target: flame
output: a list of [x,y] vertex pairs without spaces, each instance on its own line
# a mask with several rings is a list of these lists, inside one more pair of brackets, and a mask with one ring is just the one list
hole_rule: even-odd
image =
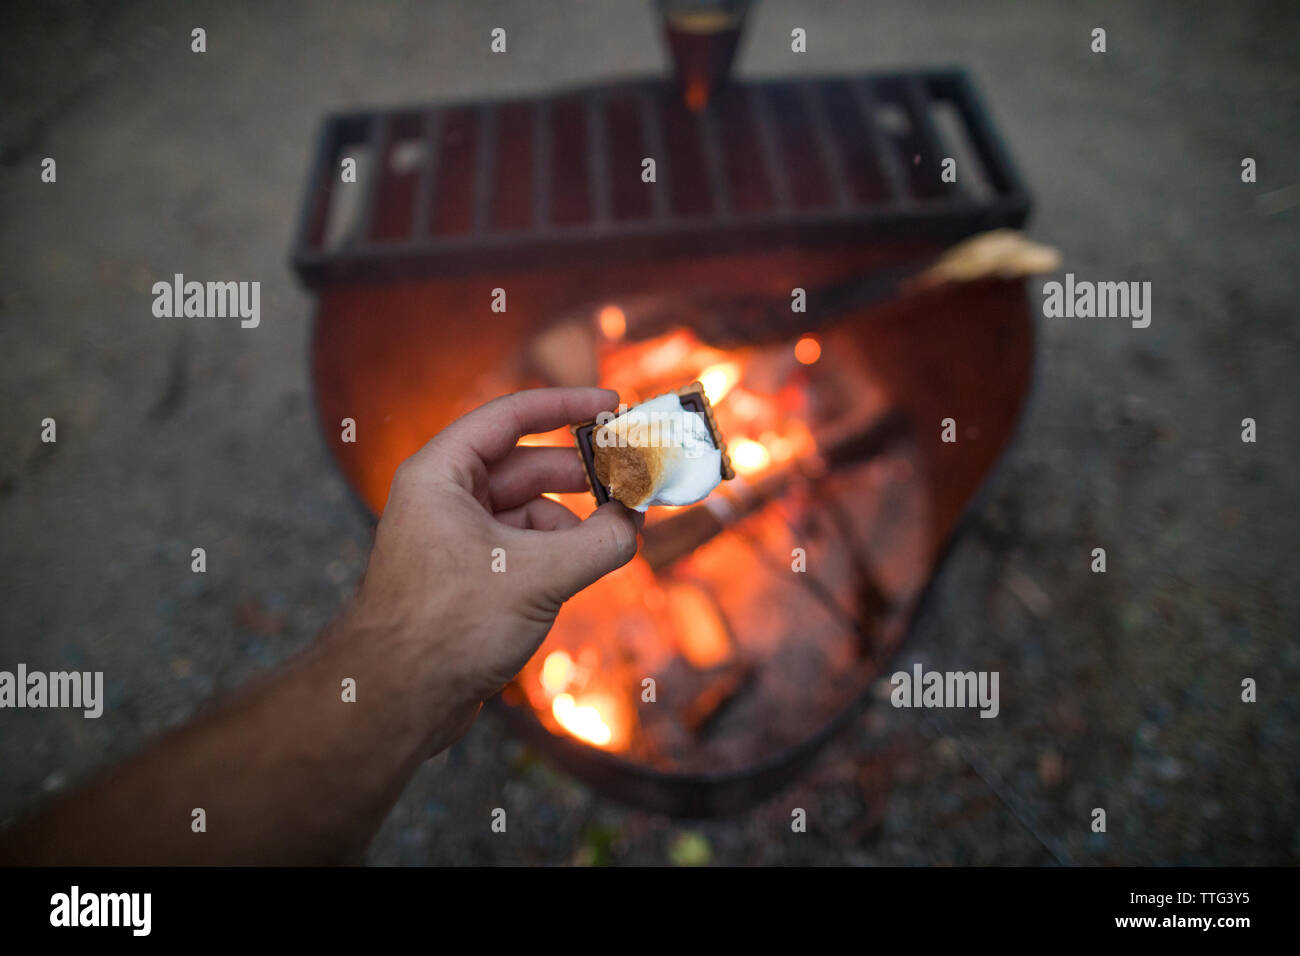
[[791,440],[772,431],[767,431],[760,436],[759,441],[768,451],[773,462],[784,462],[790,460],[794,453],[793,444]]
[[[710,587],[658,579],[644,561],[634,561],[575,599],[568,617],[557,622],[555,644],[533,658],[515,688],[551,734],[611,753],[643,753],[653,740],[645,735],[634,689],[645,674],[683,665],[705,673],[735,660],[744,647],[732,635],[718,600]],[[618,304],[597,302],[589,314],[592,332],[600,337],[600,383],[615,388],[628,405],[697,379],[716,411],[736,471],[748,478],[797,461],[816,449],[802,416],[807,406],[807,374],[791,376],[791,356],[806,365],[817,361],[824,345],[812,334],[759,347],[725,351],[704,342],[688,329],[678,328],[636,340],[635,324]],[[581,516],[595,508],[591,494],[554,494],[555,498]],[[525,444],[573,445],[566,429],[523,440]],[[650,523],[669,519],[671,508],[653,509]]]
[[626,331],[626,318],[622,309],[616,305],[611,304],[600,309],[598,317],[599,325],[603,334],[610,340],[617,340],[622,339]]
[[571,734],[581,740],[602,747],[606,746],[611,742],[613,734],[596,707],[588,705],[579,705],[569,693],[561,693],[555,697],[552,703],[552,713],[556,720]]
[[647,343],[645,348],[631,351],[635,371],[650,377],[662,376],[672,374],[689,356],[695,341],[694,336],[685,331],[678,331]]
[[550,653],[545,660],[538,679],[549,694],[556,694],[565,690],[573,676],[574,666],[572,659],[567,652],[561,650]]
[[730,409],[739,421],[753,420],[770,418],[773,410],[773,404],[770,398],[759,396],[741,386],[737,386],[728,393]]
[[586,685],[595,661],[589,659],[588,649],[584,649],[576,661],[566,650],[556,650],[546,656],[537,677],[546,698],[550,698],[550,709],[555,720],[565,732],[582,741],[600,747],[616,748],[627,745],[624,715],[616,699],[600,693],[585,693],[580,702],[570,690]]
[[745,474],[761,471],[771,463],[771,455],[766,447],[758,442],[750,439],[741,439],[730,450],[731,461],[738,472]]
[[811,335],[807,335],[800,338],[794,346],[794,353],[797,361],[804,365],[811,365],[817,362],[821,355],[822,351],[821,345],[817,338]]
[[717,405],[740,379],[741,371],[740,363],[733,361],[727,361],[710,366],[703,370],[698,377],[704,389],[705,394],[711,404]]
[[692,666],[701,669],[709,669],[725,662],[733,655],[730,635],[716,603],[707,590],[689,582],[671,585],[667,608],[676,629],[679,650]]

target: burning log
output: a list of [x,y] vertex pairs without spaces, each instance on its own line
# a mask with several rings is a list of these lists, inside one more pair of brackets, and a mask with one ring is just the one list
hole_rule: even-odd
[[[773,471],[754,482],[735,481],[735,487],[725,497],[717,496],[647,527],[644,533],[642,555],[655,571],[662,571],[707,542],[730,526],[781,496],[796,478],[813,467],[812,461],[795,462]],[[901,414],[890,412],[866,428],[818,444],[817,469],[828,469],[865,461],[879,454],[900,438],[906,430],[906,423]]]

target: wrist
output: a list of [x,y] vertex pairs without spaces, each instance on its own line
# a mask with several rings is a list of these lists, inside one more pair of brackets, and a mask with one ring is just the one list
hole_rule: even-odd
[[350,667],[355,673],[357,699],[378,700],[390,732],[398,733],[403,743],[418,750],[421,760],[444,748],[462,734],[482,704],[447,666],[448,656],[440,650],[442,645],[455,645],[457,624],[449,619],[434,623],[438,616],[402,613],[391,600],[376,601],[362,589],[322,638],[322,650],[340,673]]

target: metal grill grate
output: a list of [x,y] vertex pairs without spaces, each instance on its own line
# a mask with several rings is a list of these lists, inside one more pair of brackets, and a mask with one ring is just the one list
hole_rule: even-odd
[[[339,115],[327,119],[321,132],[293,253],[294,266],[308,285],[635,258],[746,251],[776,246],[925,240],[948,242],[986,229],[1023,224],[1030,200],[966,73],[950,70],[730,85],[704,113],[688,113],[670,82],[646,81],[584,90],[548,98]],[[356,184],[340,182],[344,158],[369,159]],[[939,170],[944,157],[957,158],[958,182],[943,183]],[[642,182],[642,159],[655,158],[656,182]]]

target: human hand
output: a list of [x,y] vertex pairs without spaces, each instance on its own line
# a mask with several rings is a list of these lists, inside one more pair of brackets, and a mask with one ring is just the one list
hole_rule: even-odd
[[515,447],[520,437],[588,420],[618,404],[617,392],[594,387],[528,390],[498,398],[455,421],[397,469],[377,532],[366,575],[347,617],[354,628],[381,633],[421,689],[455,708],[459,733],[465,729],[481,703],[512,679],[541,644],[565,599],[633,558],[643,517],[615,501],[602,506],[583,521],[542,492],[581,492],[588,488],[580,458],[571,447]]

